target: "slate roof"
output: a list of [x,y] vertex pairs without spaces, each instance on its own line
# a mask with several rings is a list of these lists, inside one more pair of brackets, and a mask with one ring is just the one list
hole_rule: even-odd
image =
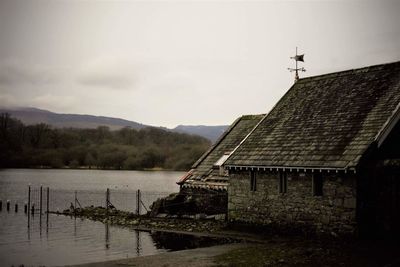
[[226,153],[231,153],[249,133],[265,115],[261,114],[262,115],[244,115],[237,119],[224,133],[209,150],[202,155],[197,162],[195,162],[190,171],[186,175],[182,177],[178,184],[182,184],[183,187],[201,188],[223,190],[227,190],[228,178],[226,175],[219,175],[219,168],[213,168],[214,164],[218,162]]
[[265,167],[322,168],[345,169],[355,168],[368,147],[379,137],[387,125],[399,115],[400,91],[400,62],[373,66],[300,79],[289,90],[281,99],[272,110],[228,159],[224,164],[228,169],[240,166]]

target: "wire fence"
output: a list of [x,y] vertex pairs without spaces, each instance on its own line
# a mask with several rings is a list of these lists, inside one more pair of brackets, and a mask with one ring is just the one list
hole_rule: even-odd
[[[28,186],[28,193],[25,198],[18,199],[18,203],[24,203],[24,211],[34,214],[44,214],[48,212],[62,212],[68,209],[74,208],[95,207],[114,208],[121,211],[131,212],[140,215],[146,214],[150,211],[152,216],[161,213],[172,215],[190,215],[203,213],[206,214],[223,214],[227,212],[227,193],[205,191],[201,192],[181,192],[173,197],[165,198],[174,192],[164,192],[135,190],[117,189],[95,190],[76,190],[54,189],[43,187],[34,187]],[[2,208],[2,204],[0,199],[0,212]],[[154,204],[153,210],[151,212],[151,206]],[[9,205],[8,201],[4,206]]]
[[158,199],[169,195],[173,192],[157,192],[134,190],[102,190],[95,191],[91,190],[78,190],[74,191],[70,190],[63,190],[58,189],[54,190],[50,190],[50,211],[62,211],[71,207],[79,208],[80,207],[105,207],[110,206],[114,207],[118,210],[136,213],[137,214],[144,214],[150,210],[152,203]]

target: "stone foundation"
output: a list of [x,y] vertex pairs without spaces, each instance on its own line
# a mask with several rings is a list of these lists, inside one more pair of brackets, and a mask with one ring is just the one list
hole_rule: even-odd
[[226,215],[227,211],[227,201],[228,197],[226,191],[217,191],[185,188],[178,193],[174,193],[167,197],[159,199],[152,204],[150,215],[153,216],[162,213],[170,215],[193,215],[197,214],[212,215]]
[[250,223],[255,224],[268,225],[281,228],[282,230],[289,229],[331,234],[354,234],[356,229],[356,179],[355,175],[343,174],[322,173],[323,181],[323,196],[313,196],[313,184],[312,173],[287,172],[287,193],[279,193],[278,185],[279,183],[279,172],[257,172],[257,186],[256,191],[251,191],[249,171],[230,172],[228,191],[228,219],[232,222]]

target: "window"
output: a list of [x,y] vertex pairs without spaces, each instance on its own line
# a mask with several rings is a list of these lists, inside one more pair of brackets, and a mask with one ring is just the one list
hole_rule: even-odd
[[228,153],[227,151],[222,157],[218,159],[218,161],[214,163],[213,168],[214,169],[219,169],[219,175],[222,176],[226,176],[227,174],[227,172],[225,170],[223,165],[230,155],[229,151]]
[[315,173],[313,176],[313,195],[316,196],[322,196],[323,194],[323,182],[322,175],[319,173]]
[[250,191],[256,191],[257,189],[257,185],[256,172],[254,171],[250,171]]
[[283,194],[286,193],[287,193],[287,181],[288,181],[287,177],[287,173],[285,172],[280,172],[279,175],[279,193]]

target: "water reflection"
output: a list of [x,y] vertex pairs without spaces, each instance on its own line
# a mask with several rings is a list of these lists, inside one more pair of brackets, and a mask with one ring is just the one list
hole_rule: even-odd
[[[46,213],[48,205],[48,192],[37,190],[28,191],[28,184],[32,183],[32,188],[48,187],[62,190],[60,191],[50,191],[50,209],[54,211],[57,203],[53,205],[52,198],[61,199],[60,209],[68,208],[64,204],[74,200],[74,195],[69,193],[77,188],[86,189],[87,193],[79,198],[83,206],[84,195],[89,200],[98,196],[100,206],[104,204],[104,187],[128,185],[130,189],[139,186],[144,190],[173,191],[178,189],[175,183],[176,177],[180,177],[184,173],[158,172],[124,172],[31,170],[0,170],[0,201],[10,199],[12,203],[26,203],[28,212],[16,212],[12,209],[7,213],[5,206],[0,212],[0,266],[45,266],[82,264],[92,262],[105,261],[131,257],[151,255],[167,251],[194,247],[197,243],[201,246],[209,243],[190,241],[192,237],[185,235],[174,236],[173,234],[156,232],[146,232],[109,225],[89,220]],[[130,198],[123,200],[134,208]],[[33,214],[29,207],[34,206]],[[42,212],[40,212],[40,203],[42,203]],[[87,203],[93,204],[95,202],[91,201]]]
[[[40,217],[39,218],[39,235],[41,238],[42,234],[42,229],[45,227],[46,234],[46,238],[48,236],[49,226],[49,212],[47,212],[44,214],[41,210],[36,216]],[[30,240],[31,230],[31,223],[34,224],[35,217],[35,211],[33,207],[31,211],[28,210],[25,214],[26,219],[27,223],[27,229],[28,237],[27,235],[28,240]],[[42,217],[45,217],[45,226],[42,225]]]
[[[134,236],[135,243],[134,248],[135,248],[136,256],[142,256],[142,247],[141,242],[142,244],[141,232],[149,233],[151,232],[147,231],[132,230],[129,232],[132,232]],[[108,250],[110,249],[111,243],[110,227],[109,223],[104,223],[105,233],[105,249]],[[159,249],[165,249],[163,248],[159,247],[161,248]]]
[[110,244],[109,243],[110,236],[109,235],[109,224],[107,223],[103,224],[105,225],[105,245],[106,249],[109,249]]
[[141,255],[141,249],[142,251],[141,244],[140,239],[141,241],[140,235],[140,231],[136,230],[135,229],[136,239],[136,255],[139,256]]
[[[142,231],[91,221],[86,219],[50,214],[43,214],[41,224],[40,213],[32,214],[0,212],[0,219],[2,223],[0,227],[0,266],[18,266],[22,264],[26,266],[55,265],[66,265],[81,264],[90,262],[103,261],[156,254],[162,252],[201,247],[230,242],[233,240],[205,237],[196,237],[185,234],[179,234],[151,231]],[[27,226],[28,217],[31,223]]]
[[235,240],[229,238],[225,238],[205,236],[197,236],[186,234],[175,233],[169,232],[163,232],[155,231],[151,232],[151,236],[155,245],[159,249],[164,249],[169,251],[173,251],[189,249],[212,246],[213,245],[231,243],[235,242]]

